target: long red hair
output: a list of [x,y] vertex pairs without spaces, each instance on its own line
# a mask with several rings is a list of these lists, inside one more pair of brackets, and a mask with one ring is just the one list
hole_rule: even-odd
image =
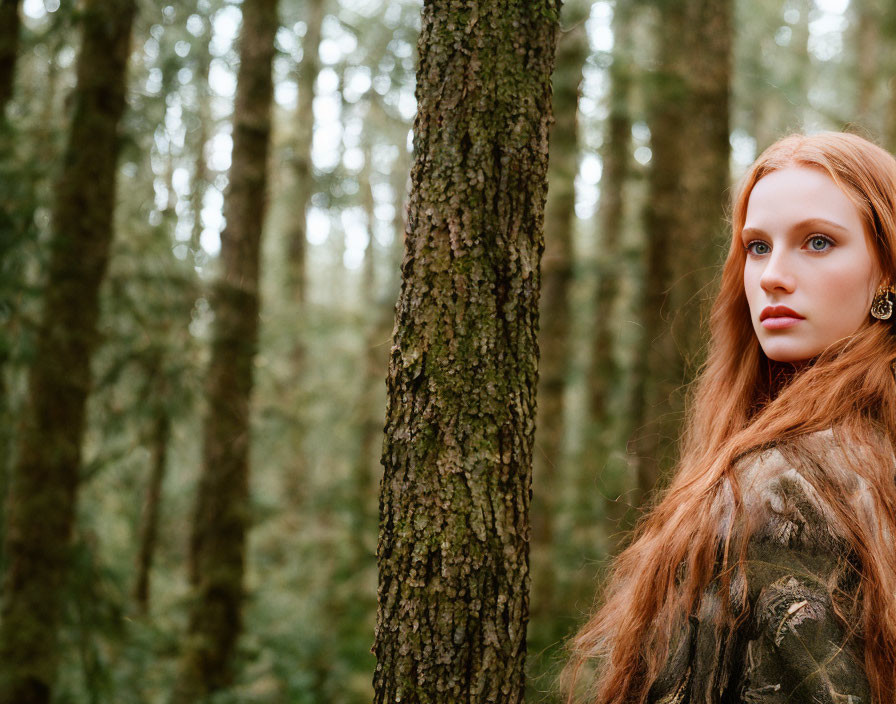
[[[896,359],[896,336],[890,322],[870,319],[855,334],[835,344],[795,374],[781,376],[763,352],[753,331],[743,284],[745,252],[741,239],[748,199],[756,182],[768,173],[791,165],[824,170],[858,207],[884,281],[896,281],[896,161],[887,151],[858,136],[841,132],[784,137],[762,153],[744,177],[733,202],[731,242],[710,320],[711,337],[706,363],[694,384],[675,476],[655,507],[640,523],[629,546],[616,559],[595,613],[570,643],[571,655],[562,679],[571,701],[617,704],[642,703],[666,659],[673,639],[697,608],[702,593],[717,572],[718,547],[723,524],[729,524],[722,568],[723,590],[733,567],[743,567],[744,548],[729,555],[730,511],[737,520],[742,510],[734,462],[751,450],[833,428],[844,446],[862,445],[865,461],[850,462],[849,469],[863,479],[872,498],[875,520],[856,520],[842,484],[831,474],[806,477],[832,509],[862,565],[859,599],[867,676],[877,701],[891,701],[896,693],[896,550],[889,536],[896,535],[896,490],[891,452],[896,440],[896,386],[892,365]],[[735,609],[729,609],[725,617],[736,626]],[[587,694],[577,694],[587,682]]]

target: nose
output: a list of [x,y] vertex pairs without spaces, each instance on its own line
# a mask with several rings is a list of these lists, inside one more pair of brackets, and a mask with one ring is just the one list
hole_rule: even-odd
[[776,290],[790,293],[795,289],[796,281],[791,267],[788,265],[786,253],[782,247],[772,251],[767,260],[760,279],[760,285],[764,291],[771,292]]

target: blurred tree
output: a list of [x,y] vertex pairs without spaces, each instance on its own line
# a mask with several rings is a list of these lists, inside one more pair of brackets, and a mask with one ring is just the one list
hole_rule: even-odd
[[307,416],[302,393],[305,386],[306,326],[303,322],[306,318],[307,278],[307,235],[308,213],[315,187],[315,180],[312,156],[315,86],[320,68],[319,50],[321,41],[322,24],[325,16],[325,0],[306,0],[305,31],[302,41],[302,57],[295,74],[298,91],[298,98],[294,119],[295,135],[291,159],[293,186],[287,236],[287,297],[292,303],[292,314],[298,323],[291,354],[287,400],[291,420],[289,438],[291,464],[286,468],[285,487],[297,505],[301,502],[307,481],[308,467],[304,438],[307,428]]
[[190,242],[190,249],[194,255],[201,251],[201,235],[203,228],[201,213],[204,199],[210,180],[210,176],[205,152],[208,146],[211,124],[209,75],[211,60],[209,45],[212,37],[211,22],[205,14],[200,12],[196,16],[200,18],[202,28],[194,52],[194,82],[197,92],[196,126],[193,132],[194,137],[193,141],[194,159],[190,199],[190,207],[193,219]]
[[559,8],[552,0],[531,4],[472,2],[462,8],[442,0],[425,3],[419,51],[415,151],[402,281],[388,380],[388,407],[383,462],[377,627],[374,648],[378,662],[374,676],[375,702],[453,700],[522,701],[528,609],[528,517],[538,352],[536,340],[548,129],[551,113],[550,90]]
[[[630,105],[634,70],[633,31],[635,3],[631,0],[616,0],[612,22],[614,42],[611,62],[608,72],[608,113],[604,128],[600,190],[597,220],[599,249],[598,260],[598,286],[596,291],[594,328],[591,344],[591,363],[588,379],[588,408],[589,418],[583,474],[590,481],[599,476],[604,502],[609,552],[615,552],[626,527],[624,520],[629,510],[629,499],[626,495],[632,486],[624,470],[610,461],[611,449],[616,445],[614,431],[625,413],[612,413],[611,402],[614,389],[618,386],[620,370],[614,356],[614,344],[616,321],[613,313],[618,294],[626,183],[631,170],[630,161],[632,119]],[[630,428],[623,428],[617,437],[628,439]],[[585,501],[591,492],[583,491],[582,497]]]
[[12,96],[15,76],[15,66],[18,52],[20,24],[20,12],[21,0],[0,0],[0,123],[6,119],[6,106]]
[[295,119],[296,132],[292,162],[295,194],[293,201],[293,209],[288,240],[288,284],[291,296],[299,309],[304,305],[306,294],[307,213],[314,187],[313,165],[311,155],[314,124],[313,104],[315,95],[315,85],[320,68],[319,48],[321,41],[321,30],[325,12],[325,0],[306,0],[305,31],[302,42],[302,57],[296,71],[298,97]]
[[768,146],[782,134],[807,128],[812,114],[808,91],[813,79],[809,49],[810,31],[810,14],[814,7],[814,0],[795,0],[785,4],[776,1],[756,3],[735,3],[738,15],[737,70],[732,79],[740,85],[739,92],[743,95],[740,108],[749,113],[749,118],[739,120],[755,139],[759,152]]
[[732,0],[665,0],[660,5],[660,28],[659,70],[654,74],[650,118],[652,156],[645,218],[648,241],[645,290],[642,313],[644,340],[636,372],[636,450],[640,504],[675,461],[684,400],[682,391],[699,366],[708,327],[708,287],[716,271],[722,235],[724,194],[729,180],[729,98]]
[[883,54],[886,46],[886,33],[882,34],[881,29],[885,21],[885,9],[878,0],[855,0],[850,7],[854,16],[852,40],[855,57],[855,70],[857,93],[853,119],[854,124],[861,126],[872,139],[882,139],[884,126],[883,113],[879,108],[878,94],[881,86],[886,84],[881,79],[881,63],[891,70],[893,62],[892,49],[887,54]]
[[[374,481],[375,471],[372,459],[382,440],[383,412],[379,391],[383,384],[384,372],[388,369],[389,343],[393,305],[398,282],[390,270],[390,279],[385,286],[376,282],[377,259],[382,257],[375,236],[375,199],[373,189],[373,159],[369,133],[362,136],[364,143],[364,165],[360,174],[359,183],[368,236],[362,267],[361,291],[365,301],[370,302],[369,314],[362,324],[366,329],[364,340],[363,373],[358,409],[359,421],[359,448],[354,470],[354,496],[352,518],[354,524],[353,539],[357,542],[358,554],[362,559],[372,552],[366,544],[372,528],[375,532],[375,498]],[[395,232],[393,242],[401,243],[403,229]],[[373,111],[375,102],[371,101],[369,110]]]
[[[20,55],[15,62],[19,95],[7,108],[0,131],[0,469],[0,541],[2,545],[3,513],[14,443],[14,430],[24,395],[22,386],[31,354],[45,266],[44,256],[37,240],[47,238],[46,204],[51,200],[52,183],[64,144],[66,114],[61,108],[64,92],[58,90],[60,77],[69,78],[74,72],[73,66],[60,70],[58,59],[60,52],[70,49],[74,10],[70,7],[60,7],[38,31],[21,32],[26,41],[19,41]],[[2,553],[0,549],[0,570],[2,566]]]
[[[172,27],[161,36],[159,56],[154,62],[162,66],[161,125],[174,124],[174,113],[193,126],[191,140],[185,134],[183,149],[177,149],[173,132],[166,130],[164,168],[167,193],[159,224],[148,237],[134,238],[138,251],[143,253],[147,271],[131,270],[123,274],[122,288],[131,287],[130,295],[149,307],[150,311],[139,311],[136,305],[126,315],[140,320],[142,332],[151,340],[141,355],[141,372],[146,381],[144,393],[140,395],[146,412],[144,436],[150,463],[139,527],[133,594],[139,613],[149,615],[151,574],[158,543],[163,487],[169,463],[172,426],[190,405],[188,374],[194,371],[189,360],[191,341],[188,328],[199,291],[196,263],[200,260],[201,204],[209,179],[205,151],[211,126],[209,74],[211,29],[210,20],[203,12],[202,1],[190,0],[167,19]],[[176,257],[172,252],[172,242],[177,240],[179,198],[174,180],[179,161],[192,156],[193,174],[188,195],[183,199],[189,202],[192,220],[188,247],[174,245],[187,256]],[[195,105],[185,105],[178,94],[181,72],[186,64],[192,67],[190,85],[195,95]],[[145,125],[138,125],[133,140],[151,153],[154,140],[146,140]],[[173,27],[189,23],[190,16],[200,26],[196,34],[174,31]],[[189,59],[178,56],[176,47],[191,38]],[[137,251],[122,254],[139,258]],[[167,286],[159,287],[159,280],[167,280]],[[150,188],[154,176],[149,168]],[[133,210],[139,212],[140,206],[132,205]],[[140,343],[131,340],[130,347]]]
[[21,704],[46,703],[51,699],[57,664],[57,627],[66,572],[81,462],[81,445],[85,416],[85,403],[91,388],[90,362],[97,340],[98,290],[106,268],[113,231],[112,216],[116,199],[116,167],[119,144],[118,124],[125,105],[125,78],[135,6],[133,0],[86,0],[82,14],[83,39],[77,65],[77,86],[73,95],[73,112],[63,168],[56,189],[52,218],[53,233],[43,312],[29,377],[27,404],[19,437],[18,457],[12,473],[5,534],[7,565],[3,586],[0,625],[0,702]]
[[[882,144],[892,153],[896,154],[896,72],[891,68],[887,69],[885,64],[884,72],[885,91],[887,95],[882,112]],[[882,23],[881,30],[890,53],[890,62],[896,67],[896,5],[887,2],[881,16]]]
[[[788,43],[790,50],[791,60],[784,85],[784,95],[790,103],[790,122],[783,128],[790,132],[809,129],[811,107],[809,96],[809,88],[812,76],[811,72],[812,64],[809,48],[810,40],[810,16],[815,4],[814,0],[798,0],[793,4],[799,15],[797,21],[792,24],[791,37]],[[773,142],[781,135],[777,133],[769,136]],[[779,132],[783,126],[778,126]]]
[[233,154],[226,202],[228,222],[221,236],[221,273],[214,286],[212,307],[215,314],[211,356],[206,383],[208,405],[203,438],[203,459],[191,537],[190,576],[194,591],[186,637],[171,702],[189,704],[229,685],[232,680],[232,657],[241,628],[246,535],[249,516],[249,405],[258,332],[258,298],[260,243],[265,207],[272,87],[272,65],[275,35],[279,25],[276,0],[246,0],[242,6],[243,22],[239,45],[240,63],[234,110]]
[[544,225],[545,249],[541,264],[541,285],[539,347],[540,352],[535,450],[533,454],[533,495],[531,519],[531,545],[532,585],[530,638],[537,653],[557,640],[557,620],[553,612],[556,569],[554,546],[559,488],[557,481],[562,463],[565,427],[564,418],[564,394],[569,367],[570,293],[574,263],[573,242],[575,219],[575,182],[578,171],[579,144],[578,137],[578,105],[583,66],[589,51],[585,22],[590,6],[580,2],[570,2],[563,6],[552,84],[554,122],[550,131],[548,183]]
[[[14,137],[6,115],[6,108],[13,94],[16,61],[18,52],[20,25],[20,0],[0,0],[0,170],[0,178],[7,182],[16,178],[12,162]],[[9,359],[12,342],[4,325],[0,337],[0,524],[3,524],[3,505],[5,501],[8,479],[8,466],[12,442],[10,403],[6,377],[6,367]],[[5,184],[0,194],[0,272],[12,274],[8,259],[19,238],[15,233],[21,227],[12,211],[21,206],[21,193],[8,193],[9,187]],[[0,298],[0,318],[6,322],[10,316],[11,303],[3,294]],[[2,543],[2,527],[0,527],[0,543]],[[2,549],[0,549],[0,565],[2,565]]]

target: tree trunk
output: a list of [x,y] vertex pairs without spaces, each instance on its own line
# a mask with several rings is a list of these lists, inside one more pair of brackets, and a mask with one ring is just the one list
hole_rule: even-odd
[[[359,452],[355,469],[356,511],[359,545],[363,545],[368,534],[365,527],[375,526],[376,503],[375,480],[381,470],[378,459],[382,441],[384,406],[381,392],[384,388],[383,372],[388,368],[391,336],[394,319],[394,306],[399,286],[399,270],[405,230],[405,220],[403,215],[406,192],[405,185],[409,168],[408,159],[401,155],[393,166],[392,186],[395,192],[394,238],[389,250],[383,253],[388,273],[386,281],[375,288],[374,259],[376,248],[372,239],[365,254],[362,289],[365,300],[372,304],[369,308],[373,321],[369,328],[365,343],[364,367],[365,373],[362,384],[361,415]],[[373,209],[373,196],[369,181],[369,174],[361,174],[361,187],[364,191],[364,205],[371,231],[375,220]],[[368,149],[365,159],[372,159],[372,153]]]
[[313,107],[316,80],[320,70],[319,50],[322,24],[325,14],[325,0],[306,0],[306,31],[302,41],[302,59],[296,73],[298,95],[295,122],[296,132],[292,162],[293,185],[292,212],[287,239],[287,293],[297,322],[295,340],[291,353],[291,363],[286,385],[285,399],[291,418],[288,441],[292,459],[284,471],[284,490],[292,505],[298,507],[304,502],[308,477],[305,438],[307,423],[302,392],[305,387],[306,341],[304,336],[307,292],[307,216],[315,186],[312,158],[312,149],[314,125]]
[[555,68],[552,81],[554,123],[550,131],[548,185],[544,227],[545,251],[542,259],[539,344],[540,352],[536,433],[536,449],[533,459],[533,491],[531,540],[533,575],[531,614],[536,629],[530,630],[531,634],[549,635],[544,643],[536,643],[537,652],[555,642],[556,619],[551,617],[555,585],[554,527],[558,493],[557,478],[562,463],[564,430],[564,392],[569,359],[570,293],[573,271],[573,232],[575,220],[575,181],[578,169],[578,136],[577,113],[582,71],[589,49],[584,23],[589,9],[587,5],[571,3],[564,6],[561,16],[563,27],[558,36]]
[[293,175],[295,186],[295,197],[292,201],[294,214],[288,239],[288,284],[291,296],[300,309],[304,306],[306,291],[305,273],[307,242],[307,213],[314,187],[313,166],[311,156],[314,123],[313,104],[315,93],[314,87],[320,68],[319,50],[325,0],[307,0],[306,31],[302,41],[302,59],[297,71],[298,96],[295,123],[296,127],[295,150],[293,157]]
[[439,0],[424,3],[417,80],[418,113],[415,123],[415,152],[403,274],[387,385],[388,399],[378,554],[379,575],[374,684],[376,703],[454,701],[522,702],[528,611],[528,517],[537,371],[537,319],[552,69],[559,8],[557,3],[470,2],[462,7]]
[[693,378],[702,356],[708,325],[708,287],[717,269],[717,257],[723,229],[724,193],[728,183],[729,130],[728,119],[731,37],[731,0],[668,0],[662,5],[661,74],[657,77],[650,117],[652,158],[649,180],[648,204],[645,215],[648,243],[643,319],[644,341],[637,372],[638,396],[636,449],[640,503],[653,490],[662,474],[674,464],[683,414],[685,385]]
[[[604,497],[604,513],[609,552],[614,554],[619,544],[618,537],[627,526],[624,520],[629,510],[629,498],[627,494],[631,484],[624,470],[611,461],[611,452],[616,444],[614,415],[610,407],[612,393],[618,384],[619,368],[614,355],[615,321],[614,310],[618,296],[626,184],[630,168],[630,157],[632,121],[630,107],[633,61],[633,4],[631,0],[617,0],[612,21],[614,42],[612,63],[609,69],[609,112],[605,127],[599,206],[597,220],[599,229],[598,282],[596,294],[592,352],[588,383],[589,432],[586,437],[586,450],[582,471],[589,484],[599,477],[601,492]],[[622,430],[617,437],[627,439],[628,433]],[[583,499],[593,492],[581,491]]]
[[200,13],[203,24],[202,42],[197,42],[196,69],[195,76],[198,100],[196,136],[193,145],[195,155],[193,177],[191,186],[190,203],[193,219],[190,243],[190,250],[194,258],[201,248],[201,235],[203,228],[201,213],[204,199],[209,183],[209,172],[205,151],[209,138],[209,129],[211,121],[211,97],[208,79],[211,61],[209,45],[212,31],[211,20]]
[[[14,149],[15,137],[6,116],[6,108],[14,93],[15,71],[19,44],[21,0],[0,0],[0,170],[0,178],[14,180]],[[14,422],[5,375],[13,342],[8,331],[0,331],[0,544],[3,536],[4,508],[9,478],[9,466],[13,444],[13,428]],[[0,272],[6,274],[7,267],[12,268],[16,265],[3,265],[14,251],[21,237],[19,220],[11,211],[21,209],[22,205],[17,193],[14,191],[0,195]],[[12,301],[4,300],[1,304],[4,308],[12,306]],[[3,563],[2,545],[0,545],[0,575]],[[13,280],[9,289],[13,292],[17,288]]]
[[6,108],[13,94],[15,71],[19,42],[21,0],[0,0],[0,123],[5,122],[5,114]]
[[877,139],[883,137],[882,122],[874,111],[877,105],[876,94],[878,84],[881,83],[880,58],[881,52],[880,27],[884,18],[875,0],[860,0],[852,3],[855,20],[854,38],[857,84],[857,97],[854,120]]
[[[151,571],[157,542],[162,487],[166,471],[169,439],[171,431],[171,422],[169,412],[164,403],[165,394],[163,389],[156,400],[153,410],[153,423],[151,437],[151,469],[141,524],[134,595],[137,606],[141,614],[146,615],[149,610],[150,582]],[[159,368],[157,373],[162,374],[163,370]]]
[[112,236],[119,121],[125,106],[125,79],[135,5],[133,0],[86,0],[82,13],[83,39],[77,66],[77,84],[73,94],[73,117],[52,213],[53,231],[44,306],[28,383],[27,401],[19,436],[19,454],[13,469],[7,509],[6,549],[7,567],[2,590],[2,618],[0,622],[0,701],[4,704],[43,704],[51,700],[57,661],[57,626],[62,601],[79,475],[86,400],[91,388],[90,361],[97,342],[98,290],[105,273]]
[[190,609],[188,630],[172,701],[189,704],[231,684],[231,662],[241,627],[246,534],[249,521],[249,409],[253,366],[258,330],[259,253],[265,208],[272,88],[271,68],[278,21],[276,0],[245,0],[242,6],[243,20],[240,42],[240,63],[234,112],[233,154],[227,198],[227,224],[221,236],[221,273],[212,294],[215,317],[211,358],[206,383],[208,406],[203,435],[203,459],[190,547],[194,593]]
[[352,512],[352,534],[356,542],[358,563],[363,563],[372,552],[367,544],[371,527],[375,528],[375,502],[373,458],[377,441],[381,439],[383,407],[378,403],[384,372],[388,365],[388,345],[391,328],[384,329],[384,322],[391,318],[392,305],[384,306],[376,283],[377,255],[378,248],[374,236],[375,208],[371,179],[372,169],[371,165],[372,153],[365,136],[365,164],[358,178],[369,236],[363,262],[361,287],[363,299],[367,304],[368,319],[362,364],[364,371],[361,381],[358,409],[359,448],[354,470],[354,498]]
[[[809,27],[810,23],[809,16],[815,4],[814,0],[798,0],[799,20],[793,27],[790,45],[793,47],[794,62],[790,82],[790,104],[794,106],[793,122],[785,126],[791,131],[798,131],[807,129],[811,112],[808,94],[811,83],[811,57],[809,49],[810,31]],[[782,135],[778,134],[775,139]]]
[[693,4],[688,21],[691,45],[686,72],[690,106],[683,136],[688,149],[683,171],[687,202],[676,212],[687,256],[673,256],[675,281],[672,290],[677,327],[675,333],[678,346],[684,358],[684,380],[689,384],[703,360],[708,337],[709,309],[714,292],[712,286],[719,275],[728,240],[726,231],[725,214],[730,177],[730,96],[732,52],[732,0],[692,0]]

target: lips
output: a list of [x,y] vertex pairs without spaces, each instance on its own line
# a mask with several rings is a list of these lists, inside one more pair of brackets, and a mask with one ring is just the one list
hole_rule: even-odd
[[789,318],[799,320],[804,319],[804,317],[786,306],[769,306],[762,310],[759,317],[760,322],[761,322],[769,318]]

